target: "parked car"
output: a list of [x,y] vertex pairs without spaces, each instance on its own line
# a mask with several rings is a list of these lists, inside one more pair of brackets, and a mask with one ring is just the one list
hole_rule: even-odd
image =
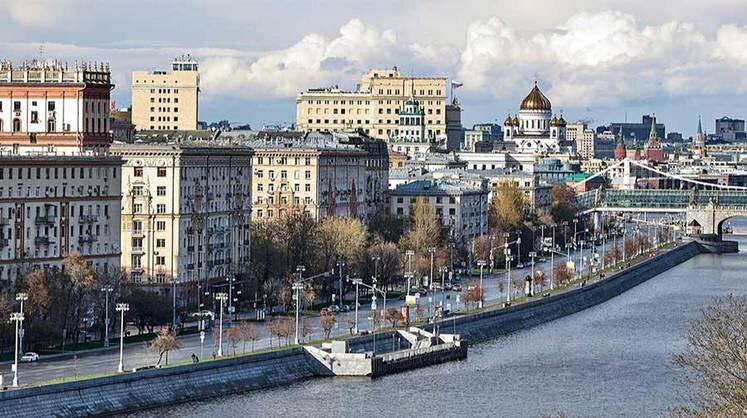
[[518,269],[521,269],[525,268],[525,265],[522,263],[518,263],[517,266]]
[[457,292],[461,292],[462,290],[462,286],[459,284],[455,284],[452,289],[453,291]]
[[346,305],[344,304],[340,306],[340,312],[349,312],[351,309],[349,305]]
[[21,358],[21,362],[35,362],[39,360],[40,356],[36,353],[32,352],[28,352],[28,353],[23,354]]
[[332,305],[331,305],[327,308],[329,312],[336,313],[340,311],[340,308],[338,307],[339,306],[334,304]]

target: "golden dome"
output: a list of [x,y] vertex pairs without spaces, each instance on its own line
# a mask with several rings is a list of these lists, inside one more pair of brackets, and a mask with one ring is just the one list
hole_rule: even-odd
[[547,97],[539,90],[536,81],[534,87],[521,103],[520,110],[532,110],[551,111],[551,103]]
[[553,127],[558,126],[558,120],[556,116],[553,116],[553,117],[550,122],[550,127],[551,125]]
[[510,117],[510,113],[505,120],[504,122],[504,126],[512,126],[513,123],[513,119]]

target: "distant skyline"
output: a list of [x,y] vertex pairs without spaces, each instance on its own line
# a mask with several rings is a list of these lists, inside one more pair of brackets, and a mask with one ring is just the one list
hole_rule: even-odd
[[37,58],[77,61],[109,61],[116,86],[112,96],[119,108],[129,105],[131,70],[167,69],[172,58],[188,52],[200,61],[202,85],[200,120],[248,122],[257,128],[263,124],[295,121],[295,95],[308,88],[336,85],[352,90],[363,72],[371,68],[399,67],[404,74],[442,75],[465,83],[457,92],[464,109],[462,120],[466,128],[477,122],[502,122],[508,111],[514,113],[538,72],[541,87],[553,104],[553,110],[570,120],[589,119],[594,126],[620,120],[639,121],[642,114],[656,113],[658,121],[688,137],[694,134],[700,114],[706,130],[712,133],[716,117],[747,118],[747,47],[747,4],[742,0],[682,1],[516,1],[439,0],[429,1],[287,1],[169,0],[162,1],[0,0],[0,34],[5,57],[15,62]]

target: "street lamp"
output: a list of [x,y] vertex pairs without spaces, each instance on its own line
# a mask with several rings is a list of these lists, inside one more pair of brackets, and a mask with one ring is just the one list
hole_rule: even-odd
[[18,387],[18,365],[19,343],[19,324],[23,322],[24,318],[23,313],[19,312],[12,312],[10,318],[11,321],[15,322],[15,350],[13,370],[14,374],[12,386],[14,387]]
[[[24,311],[23,307],[24,305],[24,301],[28,301],[28,294],[23,292],[21,293],[16,294],[16,300],[20,302],[20,312],[23,316]],[[25,332],[24,331],[23,324],[23,320],[20,325],[20,328],[19,343],[21,350],[22,352],[23,350],[23,340]]]
[[113,287],[109,285],[101,287],[101,291],[105,293],[105,326],[104,347],[109,347],[109,322],[110,324],[108,306],[109,294],[113,291]]
[[448,268],[444,266],[443,266],[439,268],[442,277],[441,296],[441,310],[443,311],[445,296],[445,275],[448,270]]
[[218,357],[222,357],[223,352],[222,351],[222,345],[223,325],[222,320],[223,322],[223,310],[225,302],[228,300],[228,295],[224,292],[219,292],[215,294],[215,299],[219,301],[220,306],[219,327],[219,336]]
[[483,269],[486,264],[487,263],[483,260],[479,260],[477,263],[480,268],[480,293],[479,308],[483,308]]
[[506,277],[507,277],[506,299],[506,303],[509,304],[511,299],[510,295],[511,293],[511,283],[510,272],[511,252],[509,246],[508,241],[506,241],[504,249],[506,269],[507,273]]
[[532,293],[534,293],[535,273],[535,258],[538,254],[534,251],[532,251],[528,254],[531,259],[531,277],[532,289]]
[[342,271],[345,266],[345,262],[341,260],[336,263],[339,273],[339,287],[340,285],[339,294],[340,298],[339,301],[339,305],[342,309],[343,301],[343,276]]
[[123,342],[125,325],[124,316],[125,312],[130,310],[129,303],[117,303],[115,310],[121,312],[120,327],[120,352],[118,370],[119,374],[124,372],[123,361]]
[[556,224],[552,223],[552,236],[551,259],[551,265],[550,270],[551,268],[550,289],[553,290],[554,288],[554,255],[556,250],[555,235]]
[[303,272],[305,272],[305,266],[301,265],[297,265],[296,269],[299,278],[297,283],[293,283],[292,288],[295,294],[296,304],[295,330],[295,345],[299,344],[299,328],[300,306],[300,292],[303,288]]
[[358,323],[358,309],[359,305],[358,301],[359,291],[359,286],[362,282],[363,281],[359,278],[354,278],[353,280],[352,278],[352,283],[356,286],[355,301],[355,319],[354,334],[358,334],[359,330]]

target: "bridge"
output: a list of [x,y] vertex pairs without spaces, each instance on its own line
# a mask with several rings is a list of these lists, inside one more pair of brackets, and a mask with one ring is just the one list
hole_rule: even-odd
[[634,165],[657,174],[656,178],[675,179],[683,189],[598,189],[578,194],[577,199],[578,206],[581,213],[588,214],[609,212],[618,213],[632,212],[684,214],[688,233],[696,235],[712,235],[721,236],[723,223],[730,218],[741,216],[747,217],[747,187],[712,184],[671,174],[649,167],[641,162],[626,159],[576,184],[578,185],[595,177],[601,176],[621,165],[625,165],[625,171],[629,172],[629,165]]

